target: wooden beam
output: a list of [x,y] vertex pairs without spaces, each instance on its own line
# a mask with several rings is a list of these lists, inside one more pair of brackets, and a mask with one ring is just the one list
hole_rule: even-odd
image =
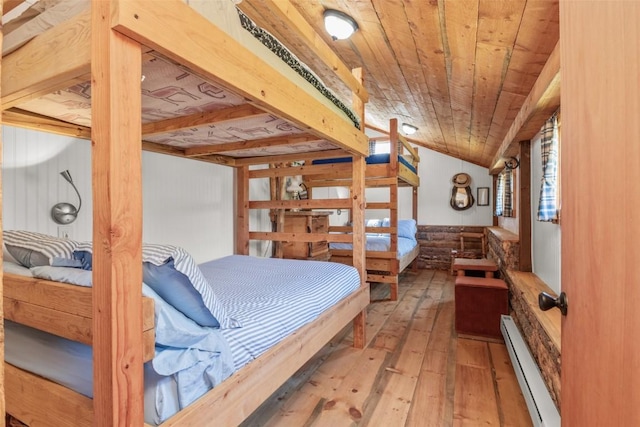
[[504,161],[519,154],[519,141],[532,139],[539,131],[544,122],[560,107],[560,44],[558,43],[550,55],[544,67],[502,142],[491,163],[490,174],[498,174],[504,167]]
[[[92,1],[91,14],[92,138],[93,234],[93,382],[94,426],[139,425],[144,423],[143,404],[144,388],[142,346],[142,295],[140,289],[142,278],[142,214],[141,139],[141,96],[142,52],[139,44],[123,35],[112,31],[110,18],[117,7],[116,1]],[[73,46],[65,46],[64,51],[74,52]]]
[[288,145],[311,142],[315,142],[322,141],[317,136],[305,133],[298,134],[251,140],[202,146],[184,149],[186,157],[193,157],[242,150]]
[[344,157],[350,155],[342,149],[334,149],[330,150],[311,152],[287,154],[283,155],[265,156],[246,158],[235,158],[235,165],[252,165],[261,164],[278,163],[282,162],[286,163],[295,161],[306,160],[311,160]]
[[86,139],[91,139],[91,129],[87,127],[65,122],[38,114],[19,109],[15,107],[2,112],[2,120],[3,124],[40,131],[79,138]]
[[344,164],[318,164],[320,165],[315,165],[293,166],[285,168],[259,169],[251,170],[249,174],[250,178],[264,178],[278,176],[302,175],[307,176],[328,174],[335,173],[344,175],[345,171]]
[[90,13],[85,12],[61,24],[57,25],[34,39],[19,49],[6,56],[2,60],[6,68],[11,69],[12,73],[3,73],[1,81],[2,93],[2,109],[7,109],[18,104],[67,87],[90,80],[90,56],[91,36]]
[[[366,280],[366,265],[365,242],[364,224],[365,196],[365,161],[364,157],[354,157],[352,161],[353,165],[352,174],[351,199],[351,217],[354,224],[353,231],[353,266],[357,269],[360,274],[361,282],[361,287],[368,287]],[[366,338],[365,334],[366,326],[366,310],[364,310],[353,320],[353,337],[354,347],[359,348],[363,348],[366,343]]]
[[243,104],[243,105],[231,107],[223,109],[206,112],[201,112],[191,115],[173,118],[144,124],[142,127],[142,135],[146,137],[150,136],[204,125],[217,124],[229,121],[262,115],[267,115],[268,113],[250,104]]
[[[279,18],[283,21],[284,27],[289,29],[299,36],[303,43],[332,70],[363,103],[368,102],[369,95],[358,77],[353,75],[331,48],[321,37],[288,0],[262,0],[263,4]],[[364,123],[364,116],[361,116],[362,123]]]
[[236,224],[236,241],[235,254],[244,255],[249,255],[249,221],[250,217],[249,212],[249,173],[248,166],[243,166],[236,169],[235,183],[236,189],[236,215],[237,219]]
[[155,2],[153,8],[148,8],[148,2],[143,0],[120,1],[114,15],[115,28],[132,39],[150,47],[174,61],[178,62],[204,78],[245,98],[251,103],[285,120],[289,120],[321,138],[325,139],[354,154],[360,155],[368,153],[368,139],[351,122],[338,117],[334,111],[300,88],[256,55],[185,4],[173,2]]
[[347,209],[351,208],[351,201],[348,199],[309,199],[305,200],[275,200],[271,201],[267,200],[261,201],[249,201],[249,209],[294,209],[298,208],[303,209],[313,209],[334,208]]

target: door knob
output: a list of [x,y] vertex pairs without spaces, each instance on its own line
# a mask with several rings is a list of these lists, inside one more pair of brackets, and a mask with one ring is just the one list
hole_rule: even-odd
[[568,299],[565,293],[561,292],[559,296],[555,298],[551,295],[545,292],[541,292],[538,297],[538,301],[539,307],[542,311],[546,311],[552,308],[556,307],[560,309],[562,315],[567,315]]

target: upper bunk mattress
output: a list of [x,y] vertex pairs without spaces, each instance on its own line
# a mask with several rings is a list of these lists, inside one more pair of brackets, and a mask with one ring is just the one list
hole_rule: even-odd
[[[367,156],[365,160],[367,164],[386,164],[390,163],[390,153],[378,153]],[[312,164],[324,164],[343,163],[347,163],[352,162],[352,157],[339,157],[341,158],[320,159],[314,160]],[[406,159],[403,156],[399,155],[398,160],[401,164],[405,165],[410,171],[417,174],[416,168]]]

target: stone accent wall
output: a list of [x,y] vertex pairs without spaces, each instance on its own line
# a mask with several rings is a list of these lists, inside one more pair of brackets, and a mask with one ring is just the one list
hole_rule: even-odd
[[420,254],[418,258],[418,267],[425,269],[450,270],[451,266],[451,257],[453,249],[458,251],[457,257],[474,258],[482,258],[481,241],[478,239],[465,240],[465,249],[464,253],[460,253],[460,232],[470,232],[479,233],[484,232],[486,227],[480,226],[439,226],[419,225],[418,228],[417,238],[420,245]]
[[[560,316],[553,312],[541,312],[537,307],[537,291],[545,291],[548,287],[537,278],[538,285],[541,289],[532,289],[529,284],[523,284],[522,278],[518,278],[518,271],[507,274],[506,280],[510,289],[510,299],[511,315],[522,334],[540,370],[547,388],[550,393],[551,397],[559,411],[561,407],[561,352],[559,346],[560,337],[556,336],[554,341],[547,330],[542,325],[540,316],[548,316],[545,320],[549,321],[549,314],[553,316],[556,323],[560,323]],[[519,273],[523,275],[530,275],[536,277],[533,273]],[[546,292],[552,292],[549,288]]]
[[488,258],[493,259],[498,265],[501,272],[503,278],[507,270],[519,270],[519,237],[515,234],[499,227],[487,227],[488,254]]

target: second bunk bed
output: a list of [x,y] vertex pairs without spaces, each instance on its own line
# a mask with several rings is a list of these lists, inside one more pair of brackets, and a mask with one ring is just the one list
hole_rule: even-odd
[[[366,210],[386,213],[382,219],[365,214],[366,251],[367,282],[389,283],[389,299],[393,301],[397,300],[399,274],[412,264],[416,268],[420,249],[417,238],[418,192],[420,181],[418,174],[419,156],[417,151],[398,130],[398,120],[390,119],[388,137],[370,139],[370,154],[366,159],[365,188],[388,188],[388,198],[384,201],[366,202]],[[314,165],[323,165],[332,167],[330,172],[322,176],[306,177],[305,182],[311,189],[322,187],[339,187],[349,184],[349,157],[315,160]],[[331,243],[331,260],[348,264],[352,263],[353,247],[348,243]],[[399,218],[399,188],[411,188],[411,218]],[[352,232],[356,219],[350,217],[349,224],[330,226],[330,231],[337,234]],[[388,144],[388,151],[380,153],[374,146]]]

